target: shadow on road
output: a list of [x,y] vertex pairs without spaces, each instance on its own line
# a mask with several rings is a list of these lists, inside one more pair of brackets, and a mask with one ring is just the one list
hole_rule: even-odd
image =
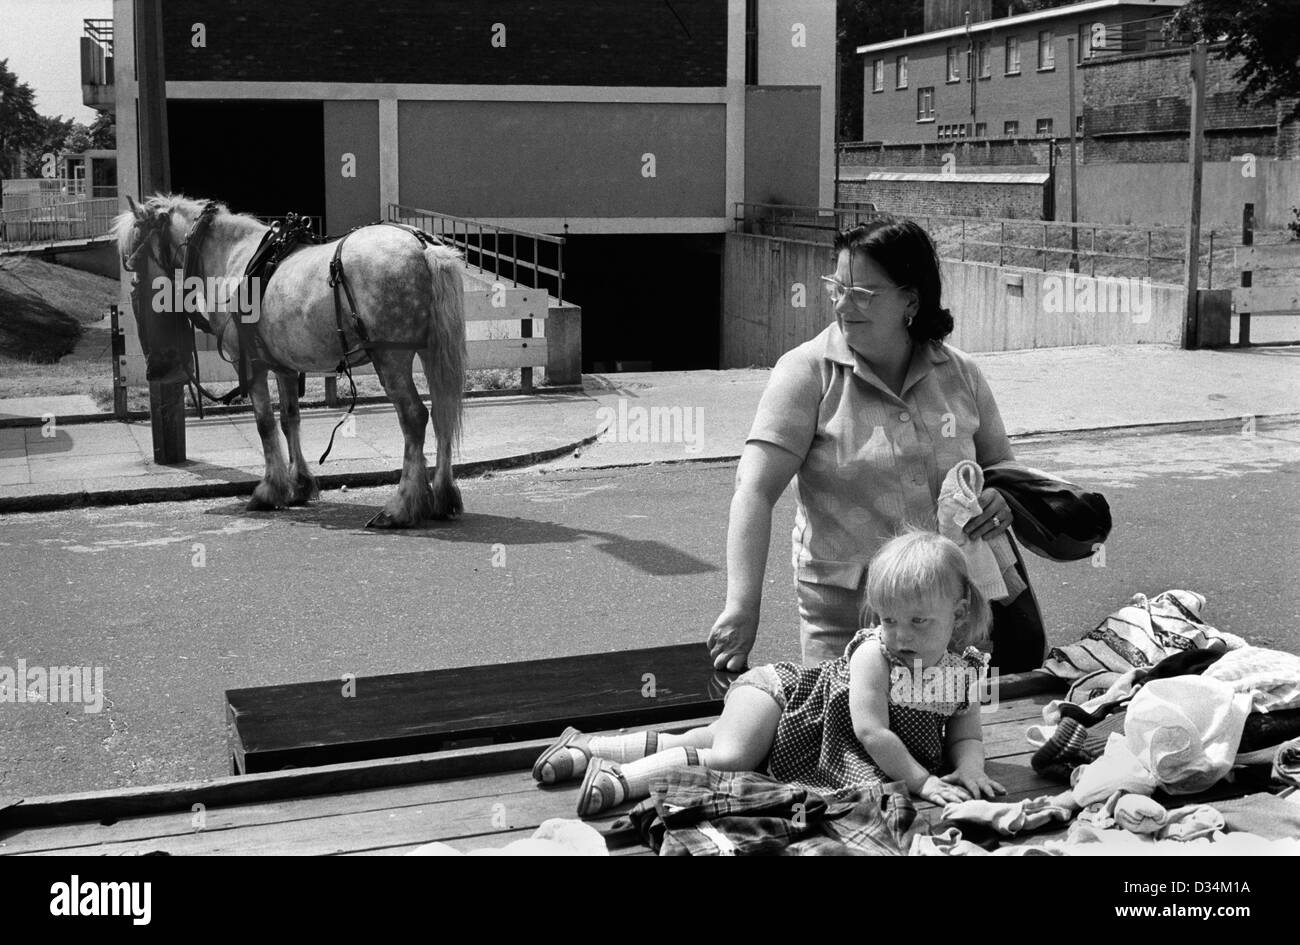
[[355,531],[358,536],[469,544],[514,546],[574,543],[594,539],[593,547],[651,576],[676,576],[717,572],[719,567],[665,543],[651,539],[635,539],[605,531],[569,527],[552,522],[471,512],[454,521],[429,523],[419,528],[387,531],[365,529],[365,524],[377,511],[376,507],[325,501],[275,512],[247,512],[242,501],[211,508],[206,514],[241,517],[328,530]]

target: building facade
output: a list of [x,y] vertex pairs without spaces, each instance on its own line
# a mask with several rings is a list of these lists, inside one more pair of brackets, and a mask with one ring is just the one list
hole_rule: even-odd
[[[1185,0],[1097,0],[988,20],[986,0],[969,25],[944,25],[917,35],[856,47],[864,62],[865,78],[862,141],[907,144],[946,142],[972,139],[1069,138],[1070,130],[1068,39],[1073,38],[1076,64],[1091,61],[1094,56],[1149,42],[1149,37]],[[1076,129],[1082,131],[1082,104],[1076,82]],[[927,26],[945,23],[927,9]],[[949,3],[948,21],[955,8]]]

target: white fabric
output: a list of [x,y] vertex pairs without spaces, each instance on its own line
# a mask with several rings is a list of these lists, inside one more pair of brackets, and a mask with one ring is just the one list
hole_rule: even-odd
[[1246,646],[1229,652],[1206,669],[1204,677],[1227,682],[1235,691],[1251,694],[1253,711],[1268,712],[1300,706],[1300,656],[1282,651],[1251,646]]
[[1112,733],[1109,737],[1102,755],[1091,763],[1075,768],[1071,775],[1073,798],[1081,808],[1109,799],[1117,790],[1150,796],[1159,784],[1148,769],[1130,748],[1123,735]]
[[578,820],[554,818],[542,823],[530,838],[514,841],[501,848],[476,849],[465,853],[441,842],[428,843],[408,852],[409,856],[609,856],[604,838],[595,828]]
[[1192,840],[1156,839],[1152,834],[1142,835],[1114,829],[1094,830],[1086,825],[1077,823],[1071,830],[1071,839],[1065,841],[1047,840],[1041,845],[1052,853],[1076,856],[1300,856],[1300,839],[1269,840],[1248,832],[1216,832],[1207,837]]
[[937,506],[937,519],[940,533],[960,547],[967,560],[971,580],[988,600],[1000,600],[1008,595],[1008,589],[1002,577],[1002,570],[992,549],[984,539],[970,539],[963,530],[963,526],[983,512],[978,499],[983,490],[984,474],[980,466],[971,460],[962,460],[949,470],[940,489]]
[[1191,794],[1207,789],[1226,775],[1234,762],[1251,702],[1249,694],[1235,692],[1227,683],[1202,676],[1187,675],[1148,681],[1131,700],[1125,718],[1125,741],[1129,750],[1157,780],[1162,788],[1172,794]]

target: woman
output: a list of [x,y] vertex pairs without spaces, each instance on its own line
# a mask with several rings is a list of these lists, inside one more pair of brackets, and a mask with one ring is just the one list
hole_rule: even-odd
[[[909,220],[884,217],[839,233],[834,244],[838,268],[827,281],[837,320],[812,340],[786,353],[774,368],[738,466],[727,541],[728,588],[726,605],[707,641],[717,668],[741,670],[755,641],[774,504],[794,476],[798,476],[793,552],[804,663],[839,657],[860,626],[867,561],[906,524],[934,524],[940,487],[948,471],[961,460],[974,460],[984,467],[1014,458],[996,403],[979,369],[966,354],[943,343],[954,327],[951,314],[941,306],[941,276],[935,247],[923,228]],[[993,663],[1004,673],[1041,666],[1045,642],[1031,590],[1002,607],[994,606]],[[990,539],[1007,531],[1014,516],[1000,492],[986,487],[980,496],[981,513],[963,527],[968,537]]]

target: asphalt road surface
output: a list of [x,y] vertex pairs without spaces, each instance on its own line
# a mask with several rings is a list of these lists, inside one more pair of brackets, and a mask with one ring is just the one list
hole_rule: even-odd
[[[370,532],[361,527],[388,495],[388,489],[331,492],[309,509],[248,514],[239,500],[215,500],[0,517],[0,666],[102,666],[106,699],[99,713],[64,703],[0,703],[0,796],[44,794],[220,776],[228,773],[222,696],[230,688],[527,659],[703,640],[725,597],[724,542],[734,466],[726,462],[585,470],[526,470],[464,482],[465,518],[408,532]],[[1088,561],[1058,564],[1030,556],[1028,562],[1053,644],[1076,639],[1132,596],[1182,586],[1208,596],[1207,621],[1257,643],[1300,652],[1300,595],[1296,578],[1300,536],[1300,424],[1185,432],[1131,431],[1017,442],[1019,458],[1107,493],[1116,523],[1101,568]],[[793,505],[789,492],[777,507],[760,639],[751,663],[799,657],[788,549]]]

